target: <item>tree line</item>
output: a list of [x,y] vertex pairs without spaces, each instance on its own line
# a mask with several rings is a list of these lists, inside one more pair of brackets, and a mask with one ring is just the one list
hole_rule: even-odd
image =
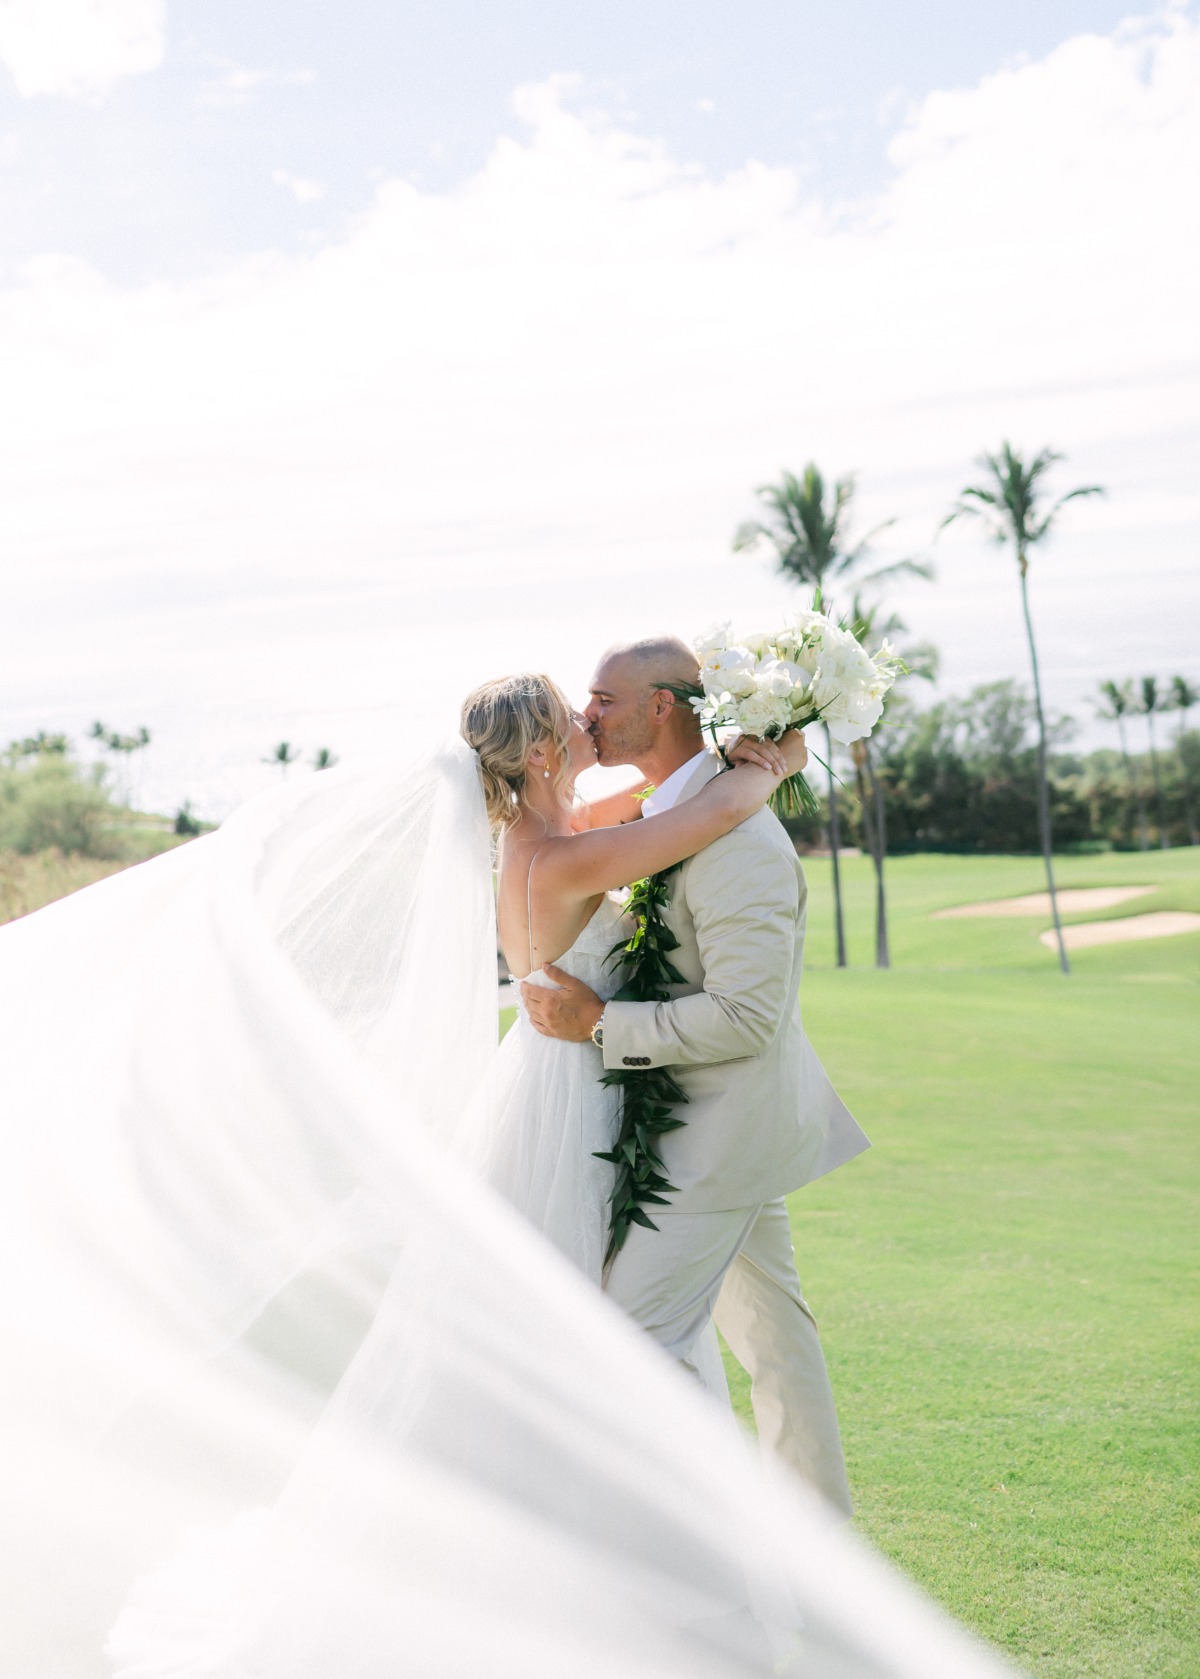
[[[1029,690],[1013,679],[981,685],[969,692],[920,709],[910,695],[897,697],[871,743],[873,785],[869,789],[851,748],[851,766],[841,764],[840,825],[843,840],[873,855],[878,804],[883,801],[889,855],[927,851],[961,853],[1036,853],[1040,848],[1033,700]],[[1072,749],[1073,720],[1047,715],[1049,803],[1056,851],[1132,850],[1192,844],[1190,817],[1200,773],[1200,731],[1178,732],[1157,758],[1159,802],[1155,798],[1150,754],[1102,748],[1081,755]],[[820,819],[788,824],[801,845],[822,846],[829,840],[830,819],[826,800]]]
[[[152,830],[166,829],[181,839],[199,836],[207,827],[185,800],[172,818],[148,817],[141,809],[141,762],[153,736],[144,724],[129,732],[116,731],[97,719],[86,736],[104,754],[98,761],[82,762],[75,754],[74,744],[66,733],[42,731],[10,741],[0,752],[0,849],[25,855],[54,851],[102,860],[130,859]],[[300,748],[283,741],[261,760],[285,774],[301,759]],[[321,747],[312,754],[309,765],[315,772],[333,767],[338,760],[331,748]]]

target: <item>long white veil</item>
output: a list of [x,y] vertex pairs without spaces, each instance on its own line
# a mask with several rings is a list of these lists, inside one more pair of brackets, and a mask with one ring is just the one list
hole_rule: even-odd
[[495,937],[488,834],[474,756],[457,741],[417,763],[366,772],[330,771],[255,799],[216,833],[0,930],[0,1031],[4,1039],[0,1185],[5,1503],[0,1538],[6,1605],[3,1679],[218,1679],[644,1675],[988,1676],[997,1665],[789,1483],[767,1484],[701,1394],[477,1179],[469,1163],[486,1123],[496,1040]]

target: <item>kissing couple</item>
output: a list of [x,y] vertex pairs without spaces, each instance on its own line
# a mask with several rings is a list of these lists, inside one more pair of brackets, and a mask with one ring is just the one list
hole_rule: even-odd
[[[582,716],[546,676],[522,674],[483,684],[463,705],[461,733],[478,758],[490,822],[498,835],[496,907],[500,947],[519,986],[520,1015],[501,1046],[497,1097],[479,1161],[484,1177],[678,1362],[729,1403],[714,1323],[749,1375],[759,1441],[848,1516],[851,1507],[835,1409],[817,1329],[798,1280],[784,1196],[860,1153],[868,1141],[834,1091],[802,1029],[799,999],[808,887],[793,845],[767,804],[783,779],[804,769],[804,735],[792,729],[777,742],[741,738],[720,756],[706,748],[696,711],[678,699],[700,674],[694,651],[675,637],[655,637],[613,647],[601,657]],[[682,1090],[683,1122],[655,1137],[653,1147],[669,1192],[654,1196],[651,1212],[610,1233],[623,1088],[641,1070],[666,1068]],[[635,933],[621,888],[669,870],[664,920],[674,978],[662,1002],[613,1000],[621,982],[620,949]],[[595,764],[636,766],[643,781],[628,791],[586,803],[575,794],[575,776]]]

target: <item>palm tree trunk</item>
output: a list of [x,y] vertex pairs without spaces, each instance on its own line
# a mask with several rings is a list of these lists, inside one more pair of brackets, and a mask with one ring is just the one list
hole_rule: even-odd
[[1126,743],[1123,718],[1118,718],[1118,732],[1129,785],[1135,799],[1137,812],[1139,849],[1144,852],[1149,849],[1144,793],[1142,787],[1140,775],[1135,774]]
[[1136,774],[1135,787],[1138,821],[1139,849],[1144,852],[1149,851],[1149,840],[1145,793],[1140,772]]
[[1177,744],[1177,753],[1179,757],[1184,786],[1185,814],[1188,828],[1190,845],[1195,846],[1200,843],[1196,825],[1194,794],[1190,772],[1182,745],[1186,730],[1188,708],[1183,708]]
[[1157,819],[1160,848],[1165,849],[1170,848],[1165,819],[1162,787],[1153,726],[1153,712],[1146,711],[1153,781],[1155,786]]
[[866,769],[873,796],[875,809],[876,875],[876,967],[883,969],[890,969],[890,953],[884,868],[887,842],[885,808],[882,781],[875,771],[868,744],[866,754]]
[[837,966],[844,969],[847,963],[839,862],[840,836],[840,822],[835,778],[832,766],[833,751],[830,732],[826,726],[825,735],[829,781],[829,804],[830,816],[829,829],[831,848],[837,958]]
[[851,749],[856,771],[856,777],[863,817],[863,832],[873,863],[876,880],[876,966],[883,969],[890,966],[888,943],[883,863],[886,841],[881,785],[874,773],[868,741],[864,739],[854,743]]
[[866,741],[860,739],[851,745],[851,756],[855,766],[856,781],[859,797],[864,846],[873,858],[876,852],[874,809],[865,773],[866,757]]
[[1018,544],[1018,558],[1023,612],[1031,660],[1038,734],[1037,768],[1038,776],[1038,805],[1039,827],[1051,910],[1061,970],[1067,976],[1070,970],[1059,913],[1053,871],[1052,846],[1045,724],[1038,663],[1028,598],[1026,556]]
[[[1135,791],[1134,773],[1126,742],[1123,717],[1118,715],[1116,719],[1121,753],[1128,786],[1131,798]],[[1144,828],[1144,815],[1141,811],[1139,799],[1141,849],[1147,849]],[[1133,838],[1132,821],[1128,822],[1130,842]],[[1126,809],[1127,817],[1130,813],[1128,802]]]

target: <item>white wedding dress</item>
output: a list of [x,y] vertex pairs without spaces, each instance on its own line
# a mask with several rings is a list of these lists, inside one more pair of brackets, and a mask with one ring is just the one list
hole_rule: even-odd
[[[615,1174],[613,1166],[595,1156],[613,1148],[620,1120],[619,1092],[601,1083],[604,1071],[601,1053],[591,1044],[568,1043],[542,1036],[530,1025],[517,983],[511,987],[519,1015],[501,1045],[493,1119],[481,1146],[480,1175],[587,1276],[599,1285],[607,1240],[609,1201]],[[618,900],[606,896],[568,950],[554,962],[608,1001],[620,984],[620,967],[609,960],[613,947],[627,937],[632,927]],[[529,976],[533,984],[553,984],[539,969]]]
[[[616,1110],[584,1050],[573,1059],[519,1026],[506,1057],[496,1056],[495,926],[487,826],[475,758],[457,741],[420,762],[377,771],[335,770],[284,786],[242,808],[220,831],[0,930],[0,1474],[0,1566],[7,1586],[0,1679],[475,1679],[628,1678],[995,1679],[1005,1670],[793,1485],[764,1481],[711,1403],[585,1279],[603,1231],[588,1191],[551,1173],[522,1218],[470,1164],[509,1132],[538,1153],[533,1127],[561,1127],[557,1160],[581,1165]],[[583,968],[607,950],[609,905],[569,953]],[[582,1197],[589,1201],[583,1234],[568,1228]],[[560,1087],[577,1108],[541,1102]]]
[[[480,1175],[594,1284],[601,1286],[609,1232],[610,1200],[616,1168],[596,1156],[612,1150],[620,1127],[621,1101],[618,1089],[603,1084],[603,1058],[593,1044],[564,1042],[538,1034],[530,1024],[517,983],[511,987],[519,1015],[501,1045],[493,1112],[477,1143],[476,1166]],[[612,960],[614,947],[628,939],[634,924],[624,910],[621,893],[606,896],[568,950],[553,964],[586,984],[605,1002],[614,995],[622,979],[620,963]],[[704,1386],[731,1416],[730,1396],[715,1327],[710,1323],[693,1350],[692,1361]],[[540,968],[529,975],[535,985],[554,985]]]

